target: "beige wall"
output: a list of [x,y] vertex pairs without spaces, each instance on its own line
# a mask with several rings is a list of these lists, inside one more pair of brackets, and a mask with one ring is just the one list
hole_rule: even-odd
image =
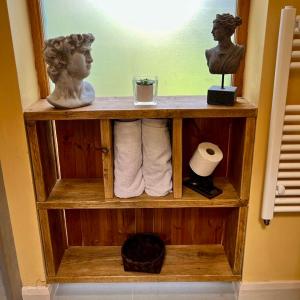
[[[9,209],[21,278],[23,285],[36,285],[40,284],[45,280],[41,248],[32,181],[28,151],[22,111],[22,95],[37,95],[34,85],[27,84],[27,89],[23,83],[24,76],[30,76],[34,83],[35,77],[35,72],[30,75],[26,69],[25,63],[29,63],[32,70],[32,62],[24,56],[18,61],[23,63],[23,72],[20,68],[19,80],[16,67],[7,9],[6,5],[6,1],[0,1],[0,36],[1,44],[0,77],[1,86],[0,93],[0,157],[3,171],[4,181],[8,202]],[[26,43],[20,45],[16,48],[19,56],[23,53],[25,54]],[[22,28],[19,28],[18,35],[22,40]],[[19,7],[15,7],[16,10],[20,8],[22,1],[18,1]],[[14,17],[21,18],[20,11]],[[20,81],[23,86],[22,91],[19,87]],[[27,12],[23,9],[23,18]],[[28,30],[27,24],[23,30]],[[16,19],[11,18],[11,23]],[[28,39],[27,44],[32,43]],[[36,100],[33,96],[31,100]]]
[[39,91],[35,69],[33,47],[32,43],[30,25],[28,17],[27,10],[26,0],[9,0],[7,3],[9,15],[12,39],[13,41],[14,52],[17,69],[18,79],[21,98],[23,108],[27,107],[35,101],[39,100]]
[[[276,215],[269,227],[263,227],[260,216],[266,154],[273,84],[278,33],[281,8],[287,5],[294,5],[300,14],[300,0],[270,0],[267,8],[266,1],[252,0],[251,9],[249,38],[245,77],[245,97],[258,104],[258,114],[252,178],[250,197],[249,213],[247,229],[243,281],[295,280],[300,280],[300,215]],[[288,98],[289,102],[297,100],[300,105],[299,91],[300,75],[294,72],[291,76]],[[267,12],[267,19],[262,18]]]
[[[40,284],[45,279],[32,183],[28,152],[22,114],[22,105],[26,106],[37,99],[38,92],[33,65],[32,49],[26,12],[25,0],[9,0],[9,13],[13,36],[11,41],[8,15],[4,1],[0,1],[0,40],[7,41],[1,45],[0,78],[3,88],[0,89],[0,138],[1,142],[0,155],[16,247],[21,277],[24,285],[31,285]],[[244,280],[251,281],[300,279],[300,219],[299,215],[276,217],[268,228],[262,228],[260,216],[261,197],[263,185],[263,174],[266,151],[269,118],[275,62],[275,54],[280,8],[287,4],[297,5],[300,13],[300,4],[298,0],[285,1],[281,0],[270,0],[270,5],[268,10],[268,1],[252,0],[249,34],[248,50],[245,75],[245,97],[258,104],[259,108],[255,149],[248,224],[247,231],[244,268]],[[289,91],[289,101],[295,101],[300,81],[300,75],[292,74]],[[12,39],[15,49],[13,50]]]

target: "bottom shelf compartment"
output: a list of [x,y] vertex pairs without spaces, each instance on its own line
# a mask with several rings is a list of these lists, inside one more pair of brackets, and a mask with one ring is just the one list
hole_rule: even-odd
[[218,244],[210,245],[174,245],[166,246],[166,257],[160,274],[154,274],[131,272],[125,272],[123,268],[121,254],[121,247],[117,246],[88,246],[82,247],[76,246],[66,249],[58,269],[56,276],[48,276],[48,282],[107,282],[162,281],[236,281],[241,279],[241,276],[233,274],[226,256],[223,246]]

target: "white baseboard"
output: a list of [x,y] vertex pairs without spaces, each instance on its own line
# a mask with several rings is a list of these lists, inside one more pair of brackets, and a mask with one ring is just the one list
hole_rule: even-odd
[[56,284],[51,284],[53,285],[39,286],[23,286],[22,289],[22,294],[23,300],[52,300],[58,285]]
[[239,292],[244,291],[263,290],[272,290],[276,289],[277,290],[296,289],[300,289],[300,280],[298,281],[276,281],[256,282],[240,282],[239,285]]

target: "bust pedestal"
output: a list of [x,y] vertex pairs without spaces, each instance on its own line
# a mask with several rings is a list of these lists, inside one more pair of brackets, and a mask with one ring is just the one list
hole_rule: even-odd
[[207,103],[213,105],[225,105],[230,106],[234,105],[235,99],[236,99],[236,95],[237,87],[231,86],[224,86],[226,87],[218,86],[212,86],[208,89],[207,98]]

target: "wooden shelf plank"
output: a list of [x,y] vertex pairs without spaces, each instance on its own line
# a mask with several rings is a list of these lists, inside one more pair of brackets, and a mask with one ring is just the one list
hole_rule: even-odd
[[228,262],[222,245],[181,245],[177,246],[167,246],[165,260],[160,274],[154,274],[130,272],[124,272],[121,257],[121,247],[117,246],[112,246],[96,247],[92,246],[86,247],[71,247],[66,250],[57,273],[55,276],[48,276],[48,282],[71,282],[92,282],[153,281],[231,281],[240,280],[242,276],[233,274]]
[[47,201],[38,202],[38,208],[43,209],[58,209],[101,208],[115,209],[126,208],[159,208],[194,207],[235,207],[246,206],[248,202],[247,200],[240,200],[234,188],[226,178],[215,178],[215,185],[223,190],[223,194],[220,195],[213,199],[208,199],[186,187],[183,187],[183,197],[175,200],[172,193],[164,197],[151,197],[146,194],[137,197],[125,199],[115,198],[109,199],[105,199],[103,183],[102,179],[65,179],[59,180],[50,195]]
[[103,118],[108,119],[133,118],[187,118],[210,117],[254,117],[257,113],[257,108],[252,104],[242,98],[238,99],[234,106],[221,106],[207,105],[206,96],[166,96],[158,98],[158,104],[154,107],[138,107],[134,106],[132,97],[97,98],[92,105],[74,109],[64,110],[54,108],[44,99],[38,101],[24,111],[24,116],[26,120],[63,120],[86,119],[99,119]]

